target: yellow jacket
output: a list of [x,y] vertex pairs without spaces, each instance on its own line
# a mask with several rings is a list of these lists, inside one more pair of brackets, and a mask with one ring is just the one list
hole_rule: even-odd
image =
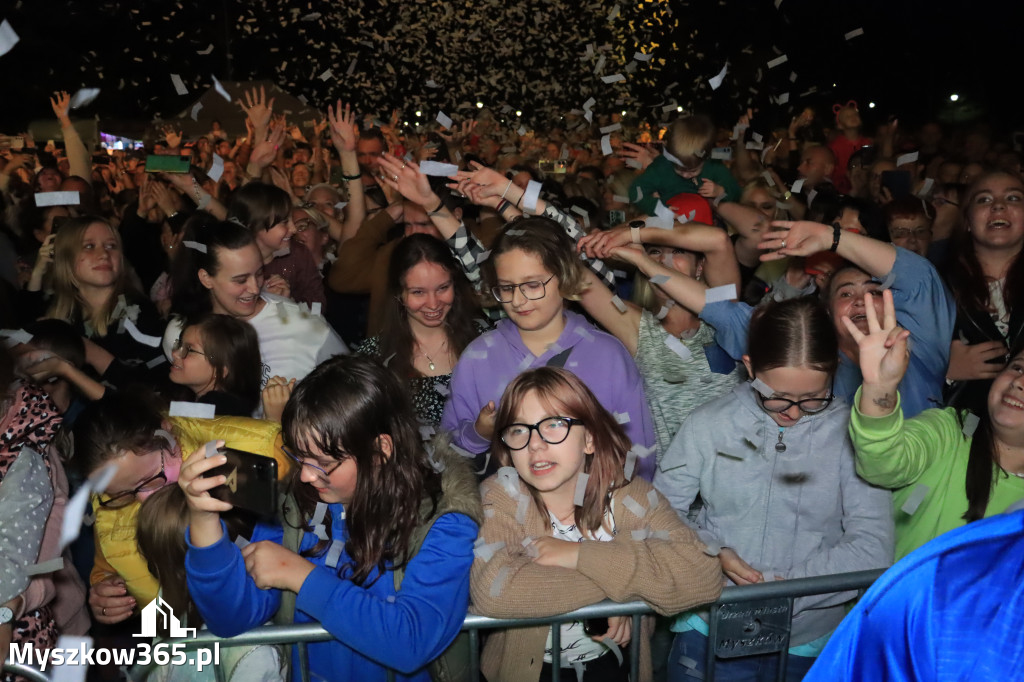
[[[134,597],[140,609],[156,598],[159,586],[156,579],[148,570],[146,561],[140,554],[136,539],[136,525],[140,502],[135,502],[123,508],[107,509],[99,505],[98,499],[94,496],[92,503],[95,516],[94,528],[96,553],[90,581],[93,585],[117,574],[125,581],[129,595]],[[288,460],[281,449],[281,427],[278,423],[250,418],[225,416],[212,419],[169,417],[172,432],[180,445],[183,458],[187,459],[193,452],[210,440],[223,440],[228,447],[276,458],[278,462],[279,479],[289,470]]]

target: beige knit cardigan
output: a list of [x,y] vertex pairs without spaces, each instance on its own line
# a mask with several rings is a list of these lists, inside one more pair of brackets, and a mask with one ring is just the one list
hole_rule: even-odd
[[[530,496],[526,486],[516,476],[512,484],[506,470],[505,484],[499,481],[500,472],[480,485],[485,514],[479,542],[493,546],[505,543],[489,557],[486,549],[475,558],[471,574],[471,610],[490,617],[542,617],[564,613],[608,598],[618,602],[644,600],[657,612],[669,616],[715,600],[723,588],[723,576],[719,559],[708,555],[695,533],[681,522],[667,500],[647,482],[637,477],[613,494],[616,537],[611,542],[585,541],[580,546],[577,570],[537,565],[525,552],[524,539],[551,535],[550,524],[530,498],[522,524],[516,520],[520,494]],[[549,626],[497,630],[488,637],[481,659],[481,670],[490,682],[538,682]],[[641,682],[651,680],[650,638],[654,619],[645,617],[642,633],[633,633],[632,644],[641,646]],[[659,531],[663,532],[652,538],[647,534]],[[518,495],[509,494],[518,485]]]

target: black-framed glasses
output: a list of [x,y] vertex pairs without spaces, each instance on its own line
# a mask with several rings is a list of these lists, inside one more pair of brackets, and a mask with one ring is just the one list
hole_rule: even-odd
[[802,413],[809,415],[819,413],[826,409],[834,401],[834,377],[827,397],[815,398],[808,398],[796,401],[778,397],[764,397],[757,389],[752,387],[762,407],[766,412],[775,413],[782,413],[797,405]]
[[167,484],[167,480],[165,470],[165,456],[166,450],[161,449],[160,453],[161,459],[161,467],[159,472],[155,475],[145,480],[132,490],[120,492],[110,496],[99,495],[99,505],[107,508],[120,508],[131,504],[139,493],[147,492],[153,492],[162,488]]
[[327,480],[338,468],[344,461],[337,461],[328,471],[315,464],[311,464],[282,445],[282,450],[286,456],[301,467],[303,466],[308,467]]
[[538,300],[544,298],[546,294],[546,284],[550,282],[555,276],[553,275],[543,282],[537,280],[525,282],[518,284],[497,285],[491,288],[491,293],[498,302],[503,303],[510,303],[513,301],[516,288],[518,288],[525,298],[529,300]]
[[532,425],[520,423],[514,423],[502,429],[500,436],[501,440],[509,449],[516,451],[527,447],[532,436],[532,432],[536,431],[542,440],[547,443],[553,445],[562,443],[568,436],[572,426],[583,424],[582,420],[573,418],[556,416],[546,418]]
[[179,336],[172,345],[172,353],[180,353],[181,357],[184,358],[193,353],[205,357],[209,360],[211,360],[210,356],[197,349],[190,344],[182,340],[182,337]]

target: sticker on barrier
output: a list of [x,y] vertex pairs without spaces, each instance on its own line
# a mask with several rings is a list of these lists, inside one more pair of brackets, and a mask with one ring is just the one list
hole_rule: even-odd
[[788,648],[790,627],[791,607],[788,598],[776,598],[763,600],[722,605],[717,611],[717,634],[715,644],[715,654],[722,658],[733,658],[757,654],[773,653]]

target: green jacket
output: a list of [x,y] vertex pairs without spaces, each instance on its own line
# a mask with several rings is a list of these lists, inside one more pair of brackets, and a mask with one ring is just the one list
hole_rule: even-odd
[[[968,506],[965,483],[971,438],[965,436],[954,408],[929,409],[906,421],[900,405],[886,417],[867,417],[858,408],[861,392],[859,388],[854,399],[849,430],[856,454],[857,473],[868,482],[893,490],[897,560],[934,538],[965,523],[962,517]],[[996,477],[985,514],[986,517],[1001,513],[1012,504],[1024,498],[1024,479],[1000,472]]]
[[630,188],[630,201],[646,215],[652,215],[660,198],[663,203],[680,193],[696,194],[704,179],[709,179],[725,188],[725,201],[739,201],[741,189],[729,170],[718,160],[709,159],[705,161],[700,175],[692,179],[685,179],[675,172],[673,163],[663,156],[659,154],[642,174],[635,179]]

